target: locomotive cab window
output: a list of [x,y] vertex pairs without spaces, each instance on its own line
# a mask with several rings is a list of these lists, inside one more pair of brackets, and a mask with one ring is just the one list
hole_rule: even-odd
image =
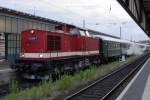
[[70,28],[69,31],[72,35],[78,35],[79,34],[79,30],[76,28]]
[[80,35],[82,36],[86,36],[85,31],[81,30],[80,31]]
[[61,43],[60,43],[61,41],[61,37],[60,36],[56,36],[48,35],[47,38],[47,49],[51,51],[57,51],[61,49]]

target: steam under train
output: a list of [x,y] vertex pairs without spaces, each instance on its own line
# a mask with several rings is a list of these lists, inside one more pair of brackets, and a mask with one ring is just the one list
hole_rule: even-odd
[[20,59],[15,61],[11,66],[11,68],[24,77],[30,79],[47,79],[50,75],[54,75],[54,76],[65,73],[66,72],[71,72],[80,69],[84,68],[86,66],[93,64],[98,64],[108,60],[108,59],[120,57],[122,54],[127,55],[125,51],[129,48],[129,43],[126,42],[118,39],[101,38],[99,35],[95,35],[91,36],[87,30],[79,28],[75,26],[71,25],[67,25],[63,26],[59,26],[55,28],[57,29],[51,31],[47,31],[36,29],[29,29],[21,32],[21,50]]

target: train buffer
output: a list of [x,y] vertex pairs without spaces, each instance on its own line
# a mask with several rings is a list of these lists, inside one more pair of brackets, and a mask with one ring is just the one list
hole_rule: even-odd
[[125,88],[122,92],[117,98],[116,100],[150,100],[150,57],[139,71],[130,82]]

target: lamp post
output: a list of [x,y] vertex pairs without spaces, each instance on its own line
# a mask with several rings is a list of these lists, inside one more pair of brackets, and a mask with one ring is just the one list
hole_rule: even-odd
[[36,7],[34,6],[33,10],[35,10],[33,12],[35,17],[35,13]]
[[83,19],[83,28],[85,28],[85,19]]
[[122,27],[120,25],[120,38],[121,40],[122,31]]
[[121,22],[120,25],[120,40],[122,37],[122,25],[126,24],[126,22]]

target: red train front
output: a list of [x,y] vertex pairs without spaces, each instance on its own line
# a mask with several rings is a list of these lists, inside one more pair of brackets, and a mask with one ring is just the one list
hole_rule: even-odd
[[35,29],[30,29],[22,32],[21,35],[21,53],[20,55],[21,59],[16,61],[12,66],[12,68],[16,71],[20,73],[25,77],[27,78],[34,79],[48,78],[48,75],[57,75],[62,74],[66,72],[71,72],[81,68],[83,68],[83,66],[87,66],[92,63],[98,63],[100,59],[98,58],[100,57],[99,52],[99,40],[95,38],[90,37],[90,36],[86,30],[82,29],[73,26],[69,26],[58,30],[50,31],[46,31]]

